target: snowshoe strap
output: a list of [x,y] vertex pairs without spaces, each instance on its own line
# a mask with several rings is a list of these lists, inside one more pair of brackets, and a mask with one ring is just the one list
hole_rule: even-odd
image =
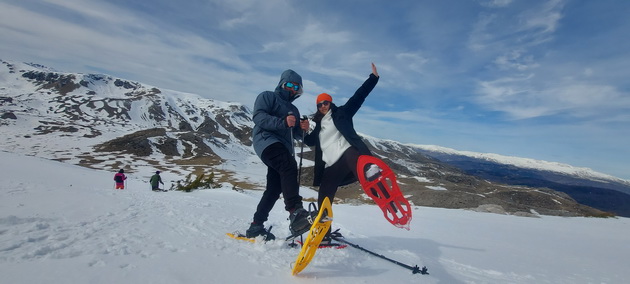
[[[309,215],[307,218],[310,224],[311,222],[311,225],[314,221],[313,217],[311,216],[315,215],[316,216],[319,211],[318,212],[317,204],[313,203],[315,202],[310,202],[309,205]],[[312,213],[315,212],[315,214]]]

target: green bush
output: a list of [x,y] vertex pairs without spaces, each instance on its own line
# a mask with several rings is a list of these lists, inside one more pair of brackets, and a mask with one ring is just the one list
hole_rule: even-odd
[[217,186],[214,180],[215,176],[213,172],[208,175],[204,180],[205,174],[201,174],[191,181],[192,177],[192,173],[187,175],[185,181],[177,181],[177,184],[174,186],[176,190],[181,191],[190,192],[197,189],[211,189]]

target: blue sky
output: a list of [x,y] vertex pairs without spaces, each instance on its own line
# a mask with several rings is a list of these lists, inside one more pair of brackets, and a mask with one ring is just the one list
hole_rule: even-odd
[[322,92],[330,93],[337,104],[343,104],[369,75],[371,61],[377,65],[381,80],[355,118],[355,127],[361,133],[407,143],[436,145],[462,150],[547,160],[585,167],[630,180],[630,65],[630,1],[616,0],[584,1],[559,0],[545,1],[528,0],[360,1],[305,1],[271,0],[262,1],[70,0],[0,0],[0,59],[38,63],[66,72],[103,73],[173,90],[188,92],[219,100],[240,102],[251,107],[258,93],[275,88],[282,71],[289,68],[304,76],[305,94],[295,102],[303,113],[313,114],[315,97]]

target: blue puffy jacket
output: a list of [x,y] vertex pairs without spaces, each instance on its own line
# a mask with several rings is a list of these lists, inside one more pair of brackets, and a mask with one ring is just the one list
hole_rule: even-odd
[[[283,72],[275,91],[265,91],[259,94],[254,104],[253,119],[255,125],[253,129],[253,146],[257,155],[261,157],[262,153],[268,146],[277,142],[282,143],[292,154],[294,150],[290,130],[294,131],[294,139],[302,138],[302,131],[299,126],[299,120],[300,114],[297,108],[291,103],[299,96],[292,96],[290,91],[283,89],[283,84],[287,82],[297,83],[302,86],[302,77],[294,71],[289,69]],[[296,125],[291,129],[286,124],[286,116],[291,112],[296,118]]]

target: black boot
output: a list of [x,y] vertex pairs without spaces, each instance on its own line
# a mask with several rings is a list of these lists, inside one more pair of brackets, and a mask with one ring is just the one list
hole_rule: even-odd
[[246,237],[249,238],[254,238],[260,236],[264,236],[264,240],[267,241],[273,240],[276,238],[273,234],[266,230],[262,224],[257,224],[252,222],[250,226],[247,230],[246,233]]
[[329,229],[320,243],[320,246],[338,246],[341,244],[334,242],[334,238],[343,238],[342,234],[340,232],[339,234],[339,229],[338,229],[333,232]]
[[290,223],[290,230],[292,234],[296,234],[303,233],[307,232],[310,228],[313,220],[310,220],[310,213],[301,207],[296,209],[291,213],[289,217]]

